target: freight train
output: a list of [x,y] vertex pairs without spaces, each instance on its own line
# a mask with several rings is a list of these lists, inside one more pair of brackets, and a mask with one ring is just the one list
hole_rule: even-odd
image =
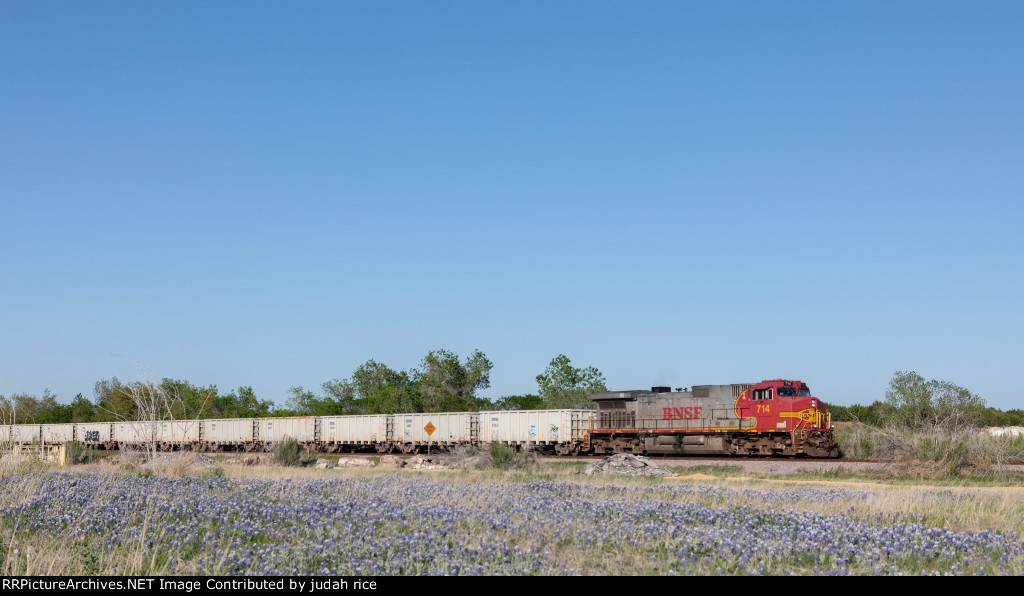
[[271,451],[286,438],[296,439],[305,449],[318,452],[363,451],[416,453],[430,444],[442,449],[463,445],[486,446],[493,443],[563,455],[619,453],[839,457],[840,452],[826,404],[810,394],[809,388],[800,381],[774,380],[754,384],[704,385],[685,391],[663,387],[641,390],[596,393],[590,396],[597,409],[532,410],[221,419],[18,425],[0,425],[0,443],[48,445],[77,442],[94,449],[222,450]]

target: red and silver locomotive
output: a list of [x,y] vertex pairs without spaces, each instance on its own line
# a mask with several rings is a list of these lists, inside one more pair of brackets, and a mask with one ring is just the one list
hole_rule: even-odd
[[767,380],[754,384],[710,385],[696,386],[689,390],[671,391],[670,387],[654,387],[649,391],[640,390],[597,393],[589,396],[597,405],[585,450],[598,454],[611,453],[736,455],[839,457],[840,452],[826,404],[812,395],[807,385],[799,381]]

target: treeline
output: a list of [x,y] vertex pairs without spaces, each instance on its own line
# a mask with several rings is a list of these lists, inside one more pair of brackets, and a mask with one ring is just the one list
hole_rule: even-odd
[[479,349],[464,359],[446,349],[428,352],[417,368],[397,370],[371,359],[359,366],[348,379],[325,381],[318,392],[298,387],[291,387],[286,402],[281,404],[257,396],[250,385],[221,394],[216,385],[196,386],[185,380],[164,378],[160,382],[144,381],[124,382],[115,377],[95,382],[92,401],[79,393],[70,404],[61,404],[47,389],[41,398],[26,394],[0,395],[0,422],[7,424],[102,422],[123,420],[241,418],[312,415],[349,415],[415,412],[474,411],[490,409],[536,409],[593,408],[587,394],[607,390],[603,374],[593,367],[575,368],[564,354],[555,357],[541,374],[537,375],[538,393],[506,396],[493,401],[479,395],[480,391],[489,387],[492,363]]
[[935,380],[927,381],[915,371],[900,371],[895,373],[886,392],[884,400],[877,400],[869,405],[854,404],[850,406],[828,405],[834,421],[858,422],[877,427],[895,427],[913,428],[936,427],[952,428],[968,426],[1024,426],[1024,410],[1014,409],[1003,411],[986,405],[982,398],[965,388],[947,381]]
[[[894,413],[890,404],[877,400],[868,406],[857,404],[849,406],[829,405],[829,410],[832,414],[834,421],[841,421],[860,422],[874,426],[882,426],[892,419]],[[1024,410],[1018,409],[1012,409],[1005,411],[991,407],[986,407],[979,411],[976,420],[978,426],[1024,426]]]

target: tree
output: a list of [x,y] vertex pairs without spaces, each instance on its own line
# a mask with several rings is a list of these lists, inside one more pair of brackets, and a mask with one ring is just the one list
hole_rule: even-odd
[[371,359],[358,367],[352,376],[353,404],[359,413],[372,414],[383,414],[419,411],[419,397],[410,373],[405,371],[397,371]]
[[[160,439],[159,428],[162,421],[186,421],[198,419],[209,412],[210,404],[215,401],[217,390],[215,386],[204,388],[196,387],[187,382],[165,378],[156,384],[151,373],[147,368],[145,381],[135,381],[125,384],[115,378],[97,382],[94,388],[97,409],[104,414],[107,420],[125,422],[131,425],[136,440],[140,439],[151,458],[156,456]],[[183,430],[187,433],[190,422],[185,422]]]
[[926,382],[920,375],[912,371],[898,371],[894,375],[886,392],[886,402],[891,408],[890,420],[896,425],[911,428],[920,428],[929,426],[955,429],[977,425],[985,413],[985,404],[982,398],[966,389],[948,381],[931,380]]
[[576,408],[593,409],[594,403],[588,398],[588,394],[607,391],[603,374],[594,367],[578,368],[573,367],[569,358],[562,353],[553,359],[543,373],[536,377],[539,388],[539,395],[543,402],[543,407],[550,409]]
[[539,395],[531,394],[525,395],[517,395],[505,396],[498,400],[494,405],[498,410],[532,410],[541,409],[545,406],[543,400]]
[[[50,393],[50,389],[44,389],[44,393],[41,398],[25,393],[13,394],[7,397],[0,396],[0,421],[5,424],[17,424],[30,423],[36,418],[59,407],[56,396]],[[54,416],[61,417],[63,413],[59,413]],[[49,418],[55,415],[45,416]]]
[[80,423],[81,422],[90,422],[94,420],[96,413],[94,404],[91,402],[79,392],[75,397],[71,404],[72,422]]
[[234,392],[221,395],[215,394],[207,417],[214,418],[251,418],[268,416],[273,405],[272,401],[259,399],[251,386],[241,386]]
[[430,351],[424,358],[415,380],[420,398],[419,411],[425,412],[477,410],[482,403],[476,396],[476,391],[489,387],[489,374],[493,365],[480,350],[476,350],[461,364],[458,355],[446,350]]

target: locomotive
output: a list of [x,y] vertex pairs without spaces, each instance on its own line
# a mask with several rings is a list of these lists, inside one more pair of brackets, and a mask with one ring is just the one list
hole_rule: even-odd
[[650,391],[638,390],[595,393],[589,396],[597,405],[585,450],[596,454],[623,453],[706,455],[840,457],[841,453],[827,405],[812,395],[808,386],[800,381],[778,379],[752,384],[710,385],[694,386],[688,390],[671,391],[671,387],[652,387]]

